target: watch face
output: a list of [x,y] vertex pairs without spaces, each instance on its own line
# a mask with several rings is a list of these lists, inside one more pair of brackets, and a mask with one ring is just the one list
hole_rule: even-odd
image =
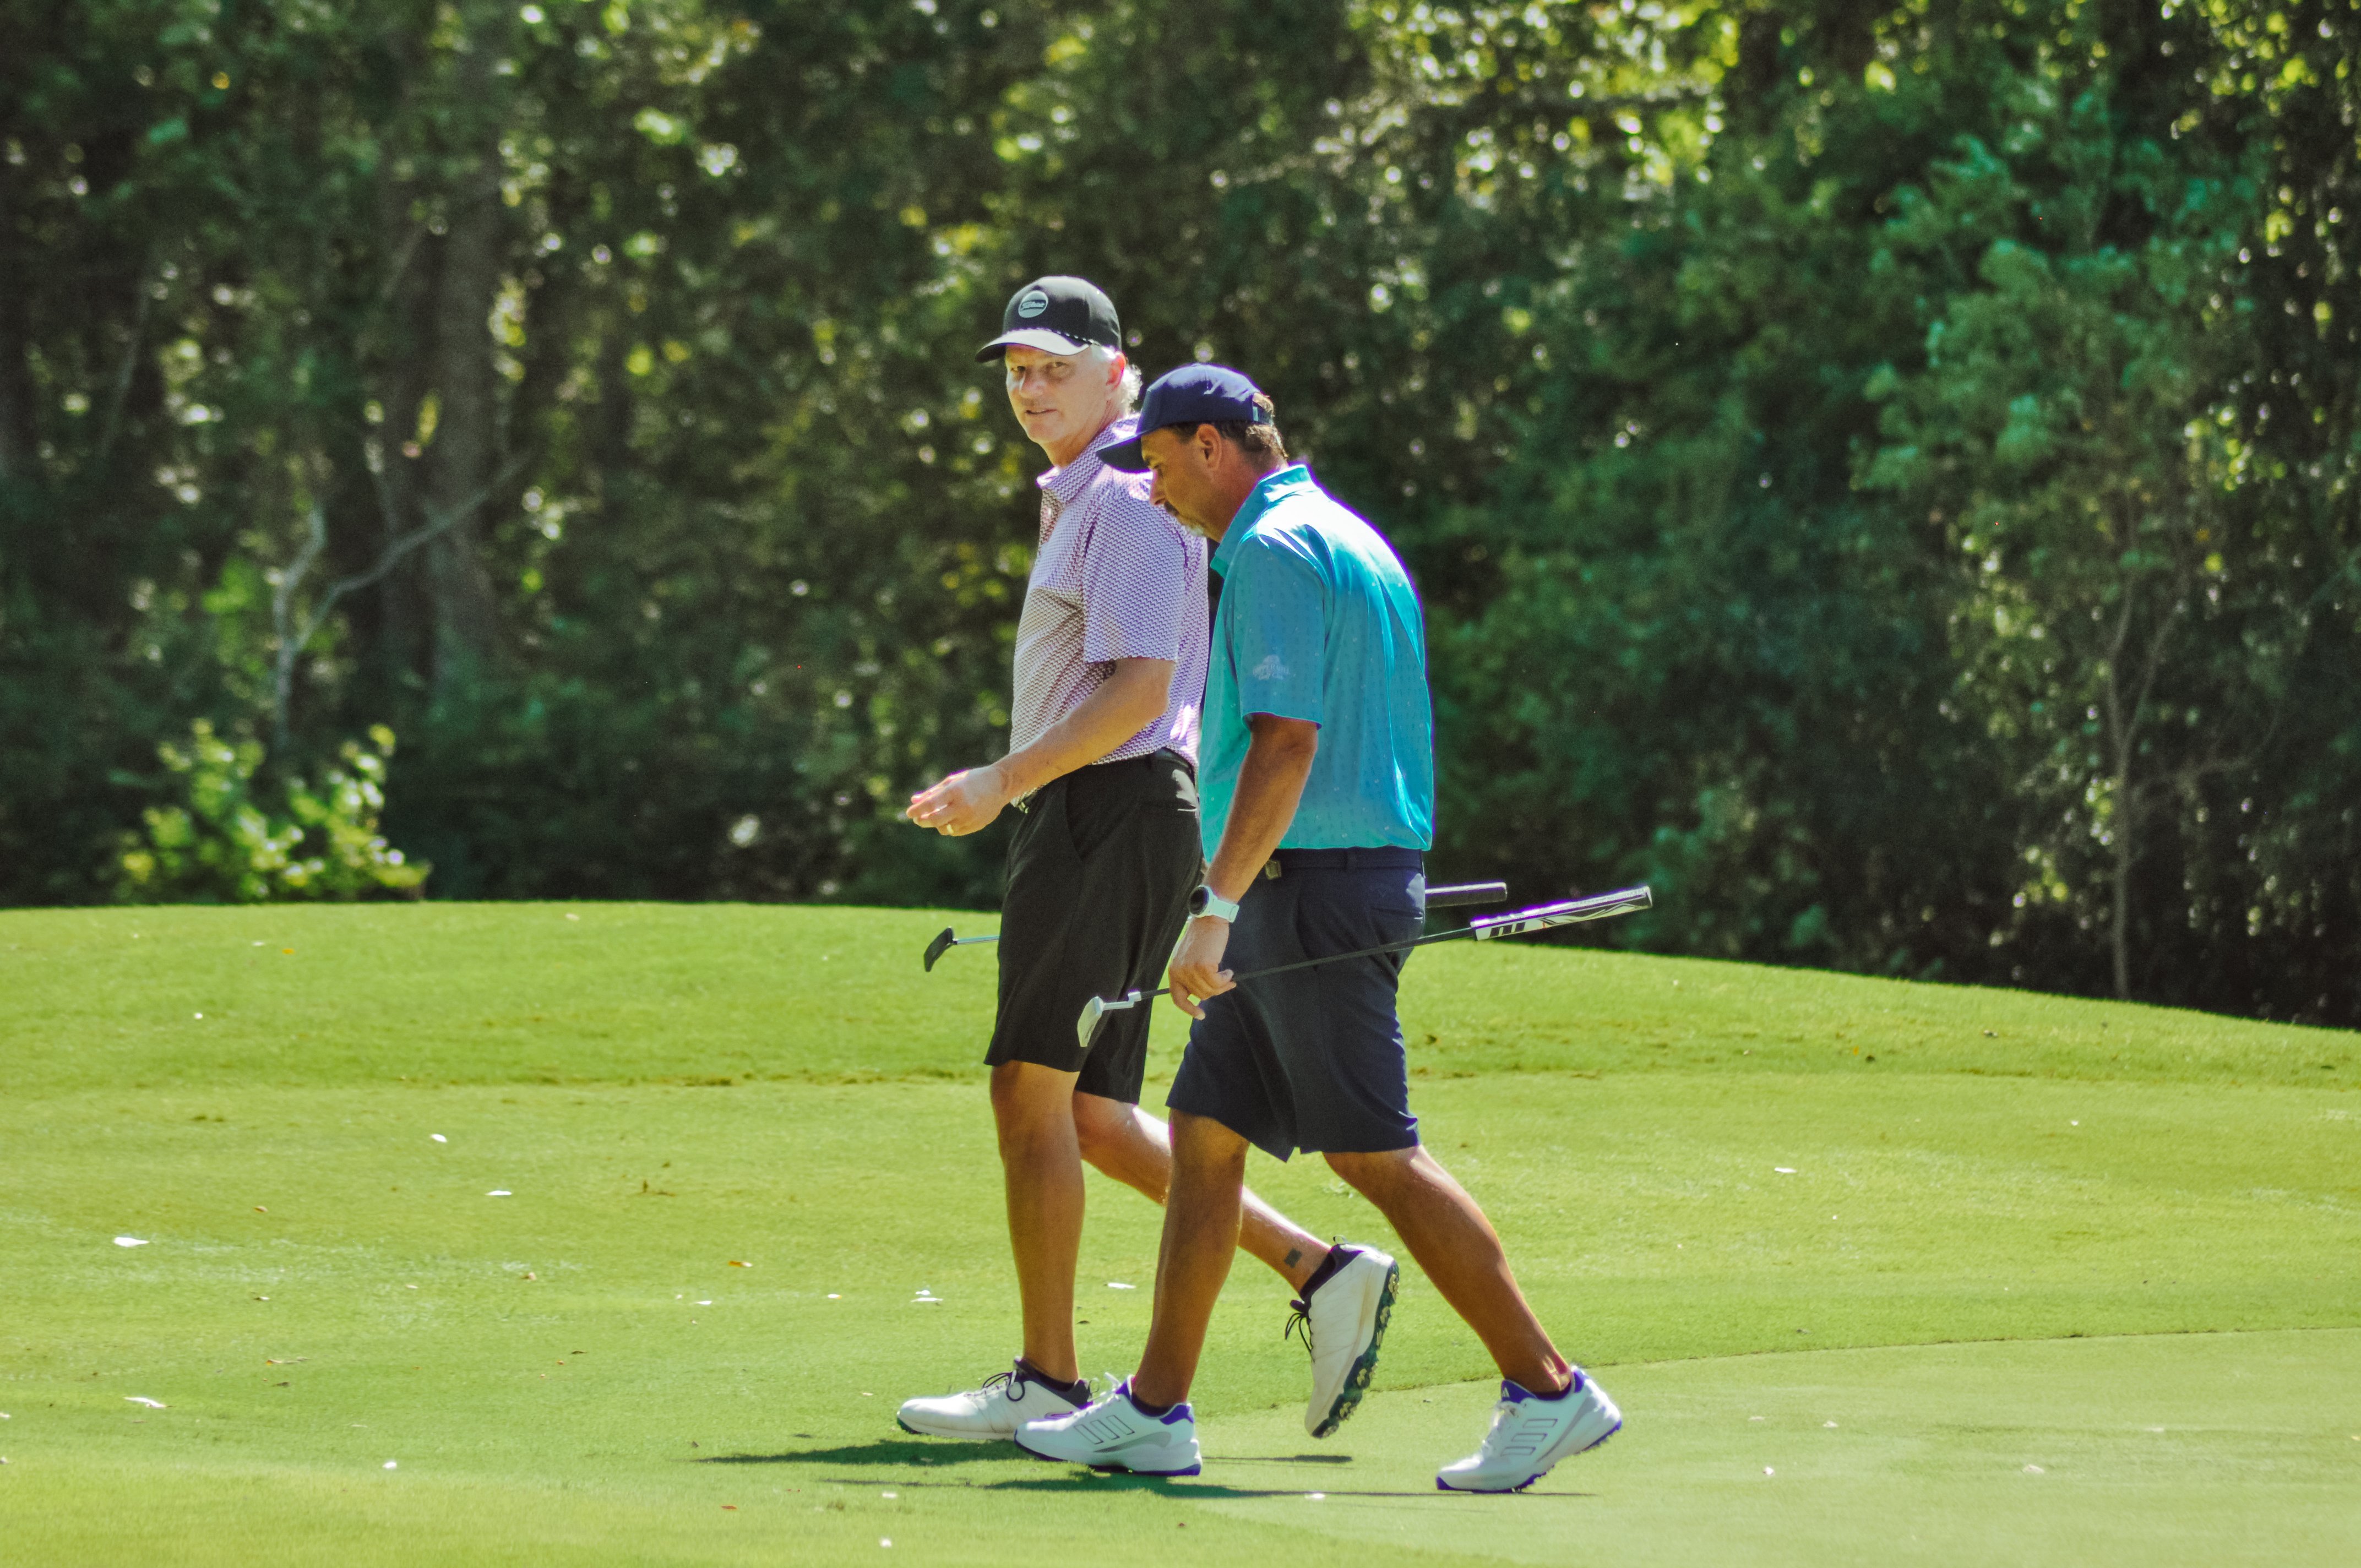
[[1189,894],[1188,908],[1191,916],[1202,916],[1208,907],[1208,902],[1212,895],[1210,888],[1201,883]]

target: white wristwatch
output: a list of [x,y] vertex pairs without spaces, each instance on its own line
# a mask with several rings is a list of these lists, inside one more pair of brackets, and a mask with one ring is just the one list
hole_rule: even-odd
[[1188,908],[1191,917],[1210,916],[1235,924],[1239,912],[1239,904],[1221,898],[1208,885],[1201,884],[1189,896]]

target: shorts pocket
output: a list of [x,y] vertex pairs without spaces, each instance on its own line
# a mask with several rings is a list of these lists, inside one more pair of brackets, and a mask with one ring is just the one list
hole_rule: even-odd
[[1372,932],[1370,945],[1387,944],[1409,940],[1423,933],[1424,911],[1378,903],[1368,907]]

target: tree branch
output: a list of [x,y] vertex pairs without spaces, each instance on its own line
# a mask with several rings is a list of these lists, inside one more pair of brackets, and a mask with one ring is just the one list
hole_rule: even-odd
[[[390,538],[368,569],[334,580],[306,611],[300,630],[290,635],[289,625],[294,594],[325,549],[326,534],[323,509],[315,502],[309,511],[307,538],[274,588],[273,626],[278,643],[274,662],[274,732],[276,748],[282,756],[289,741],[288,719],[294,667],[337,603],[345,597],[372,586],[391,572],[405,557],[467,519],[525,467],[527,457],[522,455],[504,466],[488,485],[451,509],[440,509],[423,499],[418,504],[428,519],[421,526]],[[390,530],[396,521],[390,491],[380,468],[370,470]]]
[[108,402],[93,466],[104,465],[119,433],[122,417],[143,346],[156,285],[151,280],[152,269],[144,267],[138,276],[135,317],[128,343],[108,394]]

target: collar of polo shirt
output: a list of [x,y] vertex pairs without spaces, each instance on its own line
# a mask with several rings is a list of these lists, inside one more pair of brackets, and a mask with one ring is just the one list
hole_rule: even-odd
[[1299,461],[1273,472],[1259,480],[1241,506],[1209,560],[1210,569],[1226,576],[1229,563],[1235,559],[1238,545],[1250,532],[1257,522],[1277,503],[1299,488],[1310,488],[1312,483],[1310,468]]

